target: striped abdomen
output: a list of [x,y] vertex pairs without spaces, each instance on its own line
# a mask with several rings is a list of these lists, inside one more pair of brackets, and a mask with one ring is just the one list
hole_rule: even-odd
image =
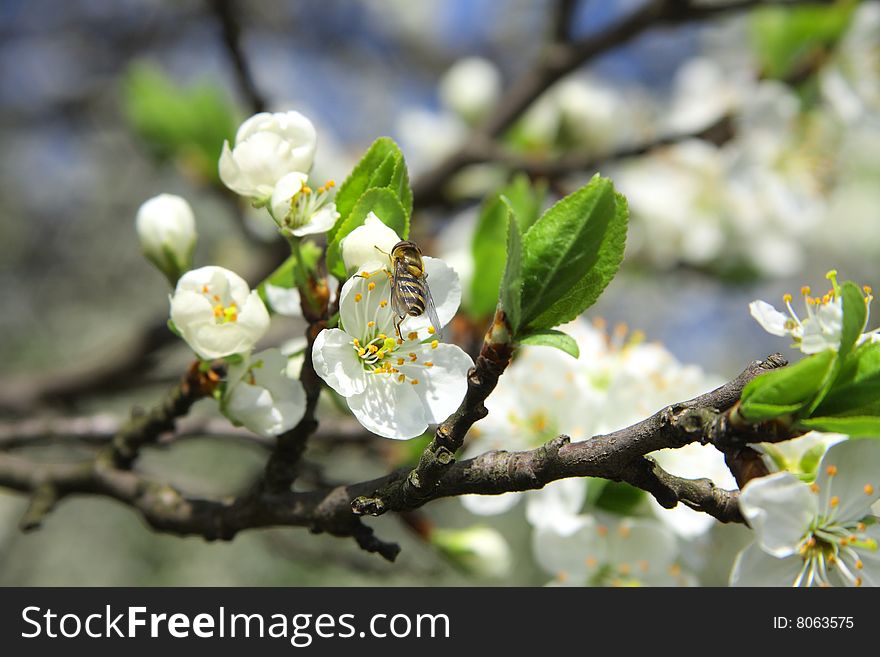
[[424,313],[426,305],[424,287],[421,277],[421,271],[418,276],[412,272],[415,267],[409,266],[399,267],[395,282],[397,293],[403,309],[407,315],[414,316],[419,316]]

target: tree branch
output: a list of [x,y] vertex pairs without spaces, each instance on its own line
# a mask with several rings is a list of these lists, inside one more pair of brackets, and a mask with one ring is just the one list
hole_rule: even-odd
[[245,98],[252,113],[257,113],[265,111],[267,106],[266,100],[259,91],[254,80],[251,70],[241,44],[241,33],[238,9],[232,0],[208,0],[209,6],[222,28],[223,41],[234,70],[239,89]]

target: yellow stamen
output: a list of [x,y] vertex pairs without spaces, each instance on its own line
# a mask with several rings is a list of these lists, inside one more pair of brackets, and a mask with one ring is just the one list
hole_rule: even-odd
[[432,326],[431,326],[427,328],[428,332],[428,333],[432,335],[435,334],[436,331],[434,327]]
[[783,302],[786,303],[790,303],[792,300],[792,295],[787,293],[783,295]]
[[381,299],[379,304],[381,308],[383,308],[387,307],[388,303],[388,301],[383,299],[382,301]]
[[433,365],[434,365],[432,361],[427,361],[423,364],[427,367],[433,367]]
[[412,352],[411,351],[408,355],[409,360],[412,362],[416,362],[417,358],[417,354]]
[[378,347],[376,345],[372,345],[372,344],[368,346],[368,349],[370,353],[375,353],[378,351]]
[[366,352],[366,349],[362,348],[358,349],[358,355],[361,357],[365,356]]
[[403,358],[398,358],[397,360],[397,364],[399,365],[403,365],[405,361],[405,359]]
[[375,322],[373,320],[369,320],[367,324],[367,327],[371,328],[375,326]]
[[412,379],[411,382],[412,385],[417,385],[419,382],[419,380],[417,379]]
[[810,486],[810,490],[815,493],[819,493],[820,489],[819,485],[815,482],[813,482]]
[[840,500],[838,496],[832,496],[830,500],[829,499],[829,503],[832,508],[837,508],[835,507],[839,506]]
[[438,347],[439,343],[439,341],[437,340],[433,340],[430,344],[430,345],[432,349],[436,349]]
[[826,468],[826,472],[829,477],[832,477],[836,475],[838,470],[836,466],[834,465],[830,465]]
[[356,303],[361,301],[362,300],[362,296],[360,293],[356,293],[354,299]]
[[416,340],[418,337],[418,333],[415,331],[410,331],[407,336],[409,340]]
[[374,282],[370,282],[369,284],[368,282],[368,290],[371,291],[375,289],[375,284]]
[[864,565],[862,561],[861,560],[857,560],[854,565],[855,565],[855,568],[859,570],[863,569]]
[[404,374],[400,374],[398,377],[398,381],[402,383],[403,382],[404,382],[406,377],[405,376]]
[[869,483],[864,485],[863,490],[866,495],[873,495],[874,491],[874,486]]

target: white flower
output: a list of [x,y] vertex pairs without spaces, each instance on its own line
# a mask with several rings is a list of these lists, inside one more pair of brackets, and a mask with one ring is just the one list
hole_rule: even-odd
[[171,300],[171,310],[170,317],[177,330],[190,347],[203,359],[211,359],[249,352],[268,329],[270,318],[267,310],[258,293],[250,290],[246,282],[235,273],[217,266],[206,266],[186,273],[180,279]]
[[476,526],[465,529],[454,529],[442,528],[434,529],[430,535],[430,542],[461,568],[470,573],[485,577],[501,578],[510,574],[513,560],[509,545],[503,536],[496,530],[483,526]]
[[295,427],[303,417],[306,405],[305,392],[299,380],[290,376],[288,359],[279,349],[271,348],[245,358],[240,362],[230,366],[222,406],[225,415],[235,423],[239,424],[264,437],[276,436]]
[[347,272],[362,269],[364,264],[387,258],[383,254],[391,254],[393,247],[401,240],[395,231],[380,220],[374,213],[370,211],[363,225],[355,229],[340,242],[341,253]]
[[180,196],[168,194],[160,194],[143,203],[139,208],[136,219],[136,228],[144,255],[162,271],[173,284],[181,274],[190,268],[197,236],[194,216],[189,203]]
[[485,59],[476,57],[470,57],[457,61],[443,76],[439,85],[439,94],[443,104],[467,120],[472,121],[479,119],[495,104],[501,93],[501,76],[493,63]]
[[[549,346],[522,347],[516,358],[500,380],[497,388],[485,403],[489,412],[487,417],[469,432],[465,456],[470,457],[493,449],[525,450],[534,448],[563,433],[578,439],[591,435],[599,410],[600,399],[585,383],[579,372],[581,364],[569,355]],[[508,511],[522,499],[526,501],[526,518],[533,527],[548,525],[561,533],[573,531],[586,496],[587,480],[582,478],[569,478],[553,482],[538,490],[509,493],[495,496],[467,495],[461,497],[462,504],[471,512],[480,515],[495,515]]]
[[[694,443],[675,449],[665,449],[651,454],[664,469],[671,474],[688,479],[697,479],[708,478],[717,486],[724,489],[736,489],[736,482],[725,463],[723,454],[712,446]],[[650,499],[652,508],[659,519],[678,535],[685,539],[694,539],[707,533],[716,523],[715,519],[706,513],[698,512],[681,503],[670,509],[662,507],[652,495]]]
[[237,131],[234,148],[230,148],[228,142],[224,142],[219,164],[219,175],[224,184],[230,189],[259,203],[264,203],[271,197],[279,181],[288,174],[294,172],[306,173],[311,169],[316,148],[316,132],[312,123],[299,112],[291,111],[282,113],[259,113],[246,120]]
[[[783,300],[788,311],[788,316],[762,300],[753,301],[749,306],[750,314],[767,332],[780,337],[790,335],[794,343],[804,354],[814,354],[828,349],[837,350],[840,346],[843,324],[843,314],[842,299],[839,294],[836,278],[837,272],[833,270],[826,275],[833,284],[833,289],[821,297],[810,297],[811,290],[807,285],[801,288],[806,314],[803,320],[797,315],[791,304],[792,296],[785,293]],[[873,299],[870,287],[864,287],[866,305]],[[861,335],[859,342],[869,339],[874,331]]]
[[556,585],[575,586],[662,586],[689,585],[693,583],[675,562],[678,556],[678,548],[675,536],[658,523],[641,519],[627,518],[619,522],[604,522],[592,516],[578,516],[578,529],[568,534],[561,534],[550,527],[539,528],[533,535],[533,552],[538,563],[546,572],[554,576]]
[[809,485],[793,474],[784,472],[752,480],[743,489],[740,499],[741,511],[755,533],[755,541],[738,555],[731,576],[731,586],[775,586],[880,585],[880,553],[878,549],[880,527],[871,513],[871,505],[880,498],[880,444],[870,439],[841,442],[829,448],[820,462],[816,480]]
[[814,476],[822,455],[833,445],[846,440],[848,436],[841,434],[812,431],[797,438],[776,443],[762,443],[757,446],[762,455],[762,460],[771,472],[785,471],[800,475]]
[[331,229],[339,217],[335,203],[330,200],[330,190],[336,185],[332,179],[316,190],[312,190],[306,183],[308,176],[301,172],[291,172],[279,180],[274,189],[270,202],[271,214],[284,235],[301,236],[325,232]]
[[[344,283],[340,299],[340,328],[323,330],[316,339],[312,353],[315,370],[328,385],[346,399],[350,409],[365,428],[381,436],[398,439],[412,438],[422,434],[430,424],[442,422],[458,407],[467,389],[467,372],[473,365],[471,358],[457,346],[440,343],[433,335],[434,330],[425,314],[406,318],[401,325],[401,339],[395,339],[395,315],[392,309],[388,269],[378,261],[362,264],[363,270]],[[457,274],[441,260],[424,256],[423,260],[441,327],[452,319],[460,303],[461,292]]]

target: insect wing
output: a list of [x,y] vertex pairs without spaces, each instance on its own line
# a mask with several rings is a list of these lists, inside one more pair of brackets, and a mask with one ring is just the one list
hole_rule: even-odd
[[426,280],[427,276],[423,274],[420,279],[424,291],[425,303],[425,312],[429,319],[431,324],[435,330],[435,338],[439,340],[442,336],[442,328],[430,290],[429,286]]
[[402,274],[406,269],[405,263],[401,260],[396,260],[393,264],[394,271],[392,276],[391,287],[391,291],[392,311],[400,318],[407,316],[408,306],[403,294],[400,283],[402,279]]

